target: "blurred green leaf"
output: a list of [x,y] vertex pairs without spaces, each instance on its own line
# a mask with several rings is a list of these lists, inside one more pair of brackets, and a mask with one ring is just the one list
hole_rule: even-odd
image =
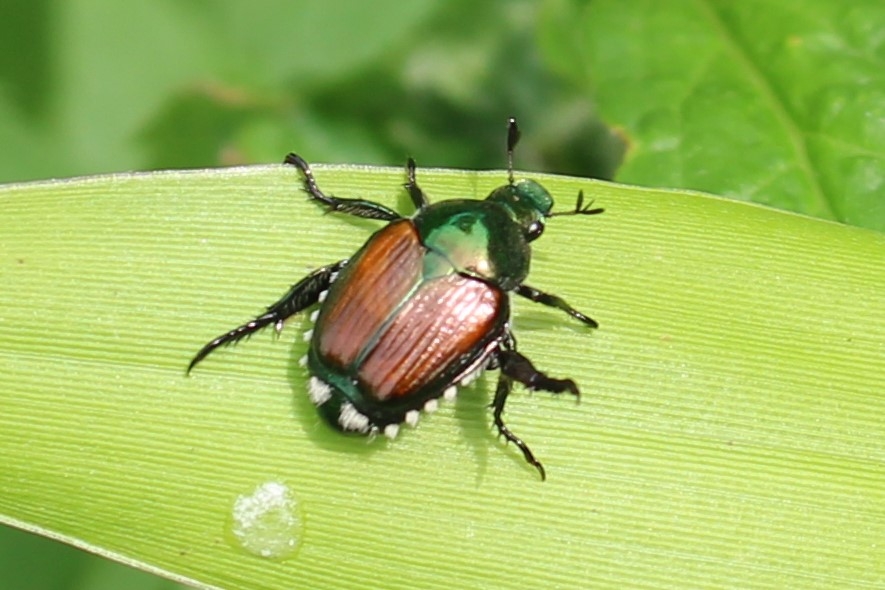
[[664,3],[645,0],[633,2],[553,0],[546,3],[543,43],[551,65],[594,96],[606,121],[622,128],[630,147],[619,180],[632,183],[704,190],[885,231],[885,35],[885,4],[878,0],[861,0],[847,3],[828,0],[790,0],[773,4],[759,0],[696,2],[685,0]]
[[0,90],[0,135],[11,149],[4,150],[4,155],[0,162],[0,178],[14,178],[29,177],[26,172],[23,176],[21,171],[29,169],[31,163],[43,157],[45,153],[50,153],[51,142],[47,136],[36,129],[29,122],[20,108]]
[[51,11],[51,0],[5,0],[0,11],[0,72],[0,85],[16,108],[30,118],[38,118],[45,113],[52,86],[48,16]]
[[350,0],[266,0],[258,4],[232,0],[224,0],[216,5],[218,22],[222,35],[235,47],[240,74],[250,81],[250,86],[277,87],[281,80],[290,81],[298,77],[306,77],[310,82],[327,81],[333,78],[339,78],[401,46],[416,26],[424,21],[441,4],[428,0],[415,0],[405,3],[394,0],[376,0],[370,3],[354,2]]
[[[215,354],[187,379],[185,364],[202,343],[260,311],[310,268],[350,255],[377,224],[320,213],[296,188],[295,170],[274,167],[112,176],[4,187],[0,192],[0,408],[0,514],[3,521],[193,583],[223,588],[344,587],[369,583],[395,588],[470,586],[533,587],[717,587],[865,588],[882,582],[885,567],[879,546],[885,532],[885,460],[880,417],[885,409],[885,274],[885,237],[876,233],[703,195],[634,188],[563,177],[537,175],[565,211],[580,188],[607,209],[599,218],[554,218],[535,248],[531,285],[558,293],[601,323],[591,332],[552,310],[517,300],[515,326],[522,350],[551,375],[575,377],[584,392],[583,403],[517,390],[508,405],[508,422],[546,464],[550,479],[542,484],[516,450],[497,441],[489,426],[489,377],[394,442],[345,437],[323,424],[304,392],[302,320],[294,320],[278,342],[268,334]],[[287,561],[266,560],[237,548],[228,531],[234,501],[269,480],[288,484],[304,515],[298,553]],[[316,177],[332,193],[403,202],[401,169],[319,167]],[[421,171],[419,181],[432,199],[482,196],[505,179],[504,172]]]
[[0,570],[3,574],[3,590],[173,590],[181,587],[172,582],[120,564],[109,560],[101,559],[64,544],[50,541],[46,538],[7,527],[0,527]]

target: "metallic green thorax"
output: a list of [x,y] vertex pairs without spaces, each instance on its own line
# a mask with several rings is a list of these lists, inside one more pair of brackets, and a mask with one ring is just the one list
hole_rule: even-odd
[[417,212],[413,219],[424,246],[444,257],[457,272],[478,277],[505,290],[511,290],[521,284],[529,272],[531,255],[529,242],[542,233],[544,220],[552,209],[553,201],[548,192],[535,181],[525,180],[512,185],[506,185],[493,191],[486,200],[450,200],[431,205]]

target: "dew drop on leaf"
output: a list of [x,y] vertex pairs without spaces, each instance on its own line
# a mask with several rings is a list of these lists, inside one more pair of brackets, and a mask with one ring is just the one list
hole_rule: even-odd
[[230,532],[237,545],[251,554],[270,559],[284,559],[294,555],[301,543],[302,528],[303,520],[297,499],[287,485],[277,482],[267,482],[258,486],[251,494],[239,496],[233,504]]

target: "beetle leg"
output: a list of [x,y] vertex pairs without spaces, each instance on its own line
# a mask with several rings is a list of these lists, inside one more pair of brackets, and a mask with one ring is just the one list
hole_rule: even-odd
[[592,319],[567,304],[563,299],[558,296],[540,291],[523,283],[516,288],[516,293],[530,300],[547,306],[554,307],[563,311],[592,328],[598,328],[598,323]]
[[498,354],[501,372],[512,379],[521,383],[530,389],[547,391],[557,394],[567,392],[577,397],[580,395],[576,383],[571,379],[558,379],[552,378],[537,370],[528,358],[514,350],[499,350]]
[[251,321],[232,330],[216,338],[204,346],[192,359],[187,369],[188,374],[200,362],[213,351],[219,347],[237,342],[270,325],[275,325],[278,331],[282,329],[283,322],[291,316],[318,302],[322,292],[327,290],[334,279],[334,275],[343,268],[347,261],[343,260],[328,266],[317,269],[292,286],[285,296],[275,303],[267,308],[266,312]]
[[505,402],[511,391],[512,385],[512,379],[502,371],[499,377],[494,400],[492,405],[494,409],[494,423],[498,430],[499,434],[509,441],[515,444],[522,452],[526,461],[537,469],[541,475],[542,481],[546,479],[546,474],[543,465],[537,460],[527,444],[517,436],[507,427],[502,418]]
[[429,205],[429,201],[426,195],[417,184],[416,179],[416,164],[413,158],[409,157],[407,163],[407,183],[404,185],[407,190],[412,201],[416,208],[419,210],[423,209]]
[[554,379],[537,370],[528,358],[514,350],[502,348],[497,353],[497,362],[501,371],[492,407],[494,408],[494,422],[499,432],[505,439],[514,443],[522,452],[527,462],[535,467],[540,472],[542,480],[546,479],[545,471],[542,465],[534,456],[529,447],[504,424],[502,416],[506,400],[510,393],[513,380],[518,381],[530,389],[544,390],[554,393],[568,392],[576,396],[580,394],[574,381],[570,379]]
[[493,364],[497,364],[501,370],[493,403],[495,424],[500,435],[517,446],[528,464],[534,466],[541,475],[542,480],[548,479],[543,467],[535,457],[528,445],[508,428],[503,419],[504,407],[512,387],[513,381],[518,381],[530,389],[540,389],[554,393],[568,392],[575,396],[579,395],[578,386],[570,379],[554,379],[537,370],[529,359],[512,349],[516,342],[511,337],[502,342],[502,346],[509,347],[499,349]]
[[401,215],[381,204],[366,200],[341,198],[325,194],[319,189],[309,165],[304,159],[293,153],[289,153],[284,160],[284,163],[297,167],[302,173],[304,177],[304,190],[314,199],[320,202],[331,210],[347,213],[358,217],[391,221],[402,219]]

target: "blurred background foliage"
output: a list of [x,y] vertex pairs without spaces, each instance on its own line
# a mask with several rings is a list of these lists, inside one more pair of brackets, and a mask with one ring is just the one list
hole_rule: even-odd
[[[885,231],[885,32],[885,4],[879,0],[688,1],[469,0],[322,0],[133,0],[5,0],[0,8],[0,183],[120,171],[200,167],[276,162],[293,149],[311,161],[400,166],[413,154],[421,167],[502,168],[505,117],[516,114],[527,136],[517,156],[520,168],[658,186],[703,190]],[[172,588],[176,585],[13,530],[0,530],[0,578],[7,589]]]
[[538,7],[534,2],[400,1],[197,1],[116,3],[106,0],[59,2],[12,0],[2,9],[12,17],[4,20],[0,130],[17,148],[0,162],[2,180],[23,180],[118,171],[276,162],[296,147],[312,161],[402,165],[409,154],[418,155],[422,165],[475,168],[502,167],[504,117],[517,113],[534,138],[520,155],[520,165],[575,174],[611,177],[619,159],[617,143],[572,82],[552,72],[537,44]]
[[110,0],[5,0],[0,12],[0,132],[6,148],[0,162],[0,182],[122,171],[277,162],[288,151],[297,150],[310,161],[400,166],[412,154],[423,167],[502,168],[503,119],[515,114],[530,137],[518,153],[518,167],[646,185],[696,189],[880,230],[885,229],[883,156],[885,140],[885,4],[879,0],[688,1],[616,0],[428,0],[359,2],[355,0],[167,0],[121,3]]

